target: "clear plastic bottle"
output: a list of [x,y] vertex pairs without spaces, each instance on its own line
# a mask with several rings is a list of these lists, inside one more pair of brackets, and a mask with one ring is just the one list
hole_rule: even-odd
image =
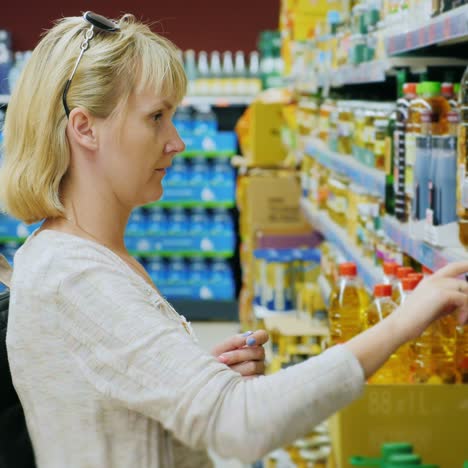
[[243,51],[237,51],[235,54],[234,72],[235,76],[235,94],[240,95],[245,95],[248,93],[247,78],[247,69],[245,61],[245,56]]
[[187,76],[188,82],[188,95],[195,95],[197,92],[196,85],[197,73],[196,58],[194,50],[189,49],[185,51],[183,55],[184,59],[184,68]]
[[197,70],[197,79],[196,84],[197,94],[204,95],[208,95],[210,90],[210,81],[211,77],[208,59],[208,53],[205,51],[200,51],[198,55]]
[[457,324],[455,315],[447,315],[431,325],[432,331],[432,375],[428,383],[443,383],[452,384],[461,380],[457,370],[455,355],[456,351],[457,331]]
[[261,79],[260,74],[260,54],[256,51],[252,51],[249,56],[249,83],[248,90],[249,90],[248,94],[255,96],[261,91],[262,87]]
[[460,124],[458,130],[458,143],[459,163],[464,164],[464,170],[459,177],[464,179],[459,183],[461,186],[460,190],[461,194],[460,197],[461,199],[459,213],[459,238],[461,243],[468,248],[468,161],[468,78],[468,66],[462,78],[460,89],[459,110],[460,108]]
[[344,343],[358,334],[361,330],[362,315],[369,303],[369,297],[361,281],[357,276],[357,269],[356,264],[350,262],[340,264],[339,269],[340,276],[338,282],[333,289],[330,299],[329,315],[331,344],[335,344]]
[[234,75],[234,63],[232,53],[231,51],[225,51],[223,54],[222,70],[223,82],[223,94],[228,96],[232,96],[235,90]]
[[[391,285],[385,284],[379,284],[374,287],[374,300],[367,309],[363,317],[363,329],[368,329],[382,321],[398,307],[392,300],[392,289]],[[402,380],[402,364],[400,356],[395,352],[390,357],[386,363],[369,379],[369,383],[374,384],[387,384],[396,383]]]
[[210,87],[209,94],[215,96],[221,95],[223,91],[222,74],[221,60],[221,56],[219,51],[212,51],[210,59],[210,77],[211,75],[210,83]]
[[397,275],[397,271],[399,267],[397,263],[393,262],[384,262],[383,267],[384,276],[383,279],[383,284],[388,284],[392,286],[392,290],[397,287],[398,282]]
[[457,327],[456,359],[458,374],[459,372],[461,382],[466,384],[468,381],[468,325]]
[[406,222],[408,218],[406,195],[406,188],[405,177],[406,167],[407,133],[411,131],[408,124],[409,112],[409,107],[412,100],[416,98],[416,93],[417,83],[406,83],[403,87],[403,97],[397,100],[395,127],[393,147],[393,162],[394,174],[393,174],[395,197],[395,215],[401,222]]
[[392,298],[394,302],[400,306],[402,298],[404,294],[403,291],[403,287],[402,280],[415,271],[410,267],[399,267],[396,274],[397,278],[397,286],[392,293]]

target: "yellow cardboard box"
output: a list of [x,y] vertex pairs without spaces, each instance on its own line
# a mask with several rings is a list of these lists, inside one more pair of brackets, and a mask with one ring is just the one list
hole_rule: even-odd
[[279,167],[285,158],[287,153],[282,144],[280,131],[283,123],[282,110],[284,103],[267,103],[259,100],[253,102],[246,113],[241,118],[236,126],[242,151],[249,167]]
[[420,454],[425,464],[436,464],[443,468],[457,468],[463,466],[463,461],[468,459],[468,385],[413,385],[366,385],[363,397],[333,416],[330,421],[334,457],[337,468],[351,467],[347,462],[352,455],[379,457],[381,444],[385,442],[398,441],[413,443],[415,453]]
[[295,4],[293,7],[296,11],[300,11],[308,14],[320,16],[326,16],[329,10],[343,11],[345,4],[342,0],[296,0]]

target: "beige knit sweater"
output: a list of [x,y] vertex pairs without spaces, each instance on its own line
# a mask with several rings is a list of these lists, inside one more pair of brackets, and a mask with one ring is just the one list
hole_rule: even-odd
[[306,433],[316,424],[357,397],[363,388],[363,372],[356,358],[344,346],[335,347],[317,357],[273,375],[246,381],[199,347],[184,319],[139,276],[110,250],[98,244],[72,235],[46,230],[30,238],[16,254],[12,284],[7,346],[13,379],[23,405],[39,468],[140,468],[209,467],[206,449],[210,448],[221,455],[250,462]]

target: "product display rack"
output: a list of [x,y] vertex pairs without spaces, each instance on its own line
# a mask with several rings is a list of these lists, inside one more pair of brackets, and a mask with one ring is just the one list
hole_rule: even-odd
[[365,258],[359,248],[349,241],[349,236],[345,230],[332,221],[325,211],[316,210],[313,206],[310,201],[306,199],[302,199],[301,204],[304,214],[313,227],[320,231],[328,241],[337,246],[343,253],[348,260],[355,262],[358,268],[358,273],[361,278],[368,289],[372,290],[375,283],[379,282],[382,276],[382,272],[380,268],[376,267],[369,259]]
[[192,106],[207,105],[217,107],[246,106],[253,102],[254,96],[234,96],[236,95],[228,96],[189,96],[183,99],[182,105],[187,106]]
[[320,139],[314,138],[307,138],[305,145],[305,155],[311,157],[324,166],[331,170],[346,176],[354,183],[363,187],[370,193],[384,198],[386,191],[386,174],[382,171],[366,166],[358,161],[352,155],[343,155],[330,150]]
[[413,51],[434,45],[447,45],[459,42],[464,42],[468,40],[468,4],[443,14],[420,26],[410,31],[405,31],[389,35],[385,40],[386,50],[389,55],[401,54]]

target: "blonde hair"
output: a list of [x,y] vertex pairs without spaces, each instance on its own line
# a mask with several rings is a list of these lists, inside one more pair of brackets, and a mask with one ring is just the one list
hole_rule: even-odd
[[[60,197],[60,185],[69,167],[70,150],[66,134],[67,119],[62,103],[62,93],[80,52],[80,47],[89,24],[82,17],[70,17],[59,20],[42,38],[25,67],[12,94],[6,117],[4,131],[4,160],[0,173],[0,200],[5,210],[14,217],[29,223],[62,215],[64,210]],[[67,96],[67,102],[70,110],[77,106],[83,107],[97,117],[104,118],[110,116],[120,103],[125,102],[133,91],[138,91],[151,86],[159,96],[169,97],[177,105],[186,93],[187,81],[178,50],[170,41],[152,32],[148,26],[135,20],[132,15],[124,15],[118,22],[121,30],[115,33],[96,32],[76,71]]]

